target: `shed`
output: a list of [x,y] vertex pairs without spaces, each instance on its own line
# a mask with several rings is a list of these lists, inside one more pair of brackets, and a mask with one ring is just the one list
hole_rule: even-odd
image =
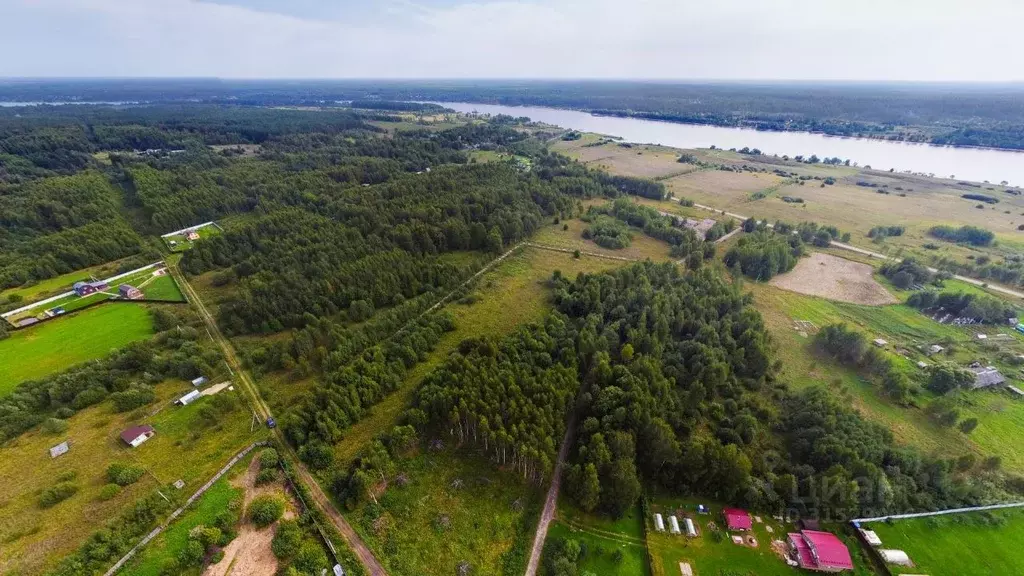
[[35,317],[28,317],[17,321],[16,326],[19,327],[24,327],[33,325],[39,322],[39,319]]
[[199,386],[207,383],[207,378],[203,376],[201,376],[190,381],[193,386]]
[[49,453],[51,458],[56,458],[68,452],[70,448],[69,441],[66,441],[50,448]]
[[185,406],[191,403],[200,397],[201,394],[199,390],[193,390],[188,393],[177,400],[175,403],[180,405]]
[[749,531],[752,527],[752,521],[748,512],[744,510],[735,508],[724,508],[723,512],[728,530],[737,531]]
[[940,353],[944,351],[944,349],[942,346],[935,344],[937,345],[932,345],[929,349],[929,353],[933,355],[936,354]]
[[656,530],[660,532],[665,531],[665,527],[662,515],[659,512],[654,515],[655,526]]
[[889,343],[885,340],[880,338],[873,340],[873,344],[878,347],[884,347]]
[[132,447],[137,447],[152,437],[156,433],[151,425],[140,425],[131,427],[121,432],[120,437],[122,441]]
[[188,241],[196,241],[200,239],[200,237],[198,233],[194,231],[191,231],[187,233],[186,237]]
[[860,532],[866,542],[870,545],[876,547],[881,546],[882,542],[878,535],[874,531],[865,529],[861,529]]
[[345,572],[343,568],[338,564],[333,565],[333,572],[334,576],[345,576]]
[[904,566],[912,566],[913,564],[905,551],[899,550],[884,549],[879,550],[879,554],[886,563]]
[[693,520],[689,518],[684,518],[684,522],[686,529],[686,533],[688,537],[696,537],[697,534]]
[[96,287],[88,283],[81,281],[73,283],[73,289],[76,294],[80,297],[95,293],[97,291]]
[[679,523],[677,517],[674,515],[670,515],[669,518],[670,530],[672,534],[680,534],[681,532]]
[[926,362],[922,361],[918,361],[917,363],[917,367],[923,369],[928,367],[928,365]]
[[991,366],[984,367],[978,366],[972,366],[968,368],[975,373],[975,382],[970,386],[974,389],[985,388],[993,386],[1000,385],[1005,383],[1005,377],[995,367]]
[[1007,388],[1016,395],[1019,396],[1024,396],[1024,391],[1017,387],[1012,385],[1008,385]]

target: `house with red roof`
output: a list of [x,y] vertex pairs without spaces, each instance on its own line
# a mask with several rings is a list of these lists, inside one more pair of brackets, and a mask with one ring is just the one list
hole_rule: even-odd
[[121,432],[120,437],[122,441],[133,448],[138,446],[152,437],[156,433],[151,425],[140,425],[131,427]]
[[798,533],[788,533],[788,539],[791,556],[796,560],[800,567],[808,570],[824,572],[839,572],[854,569],[850,554],[846,546],[837,536],[828,532],[809,530],[803,530]]
[[749,531],[752,527],[752,522],[751,517],[747,511],[735,508],[724,508],[723,513],[728,531]]

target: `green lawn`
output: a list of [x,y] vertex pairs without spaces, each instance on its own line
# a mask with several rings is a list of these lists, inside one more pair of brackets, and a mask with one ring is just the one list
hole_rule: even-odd
[[[586,552],[579,565],[581,571],[586,570],[600,575],[649,576],[650,572],[644,535],[644,528],[639,507],[634,507],[622,519],[614,520],[605,517],[585,513],[577,509],[562,498],[560,502],[557,518],[550,526],[546,542],[546,546],[558,539],[573,539],[585,546]],[[622,552],[621,560],[617,562],[615,556],[617,550]]]
[[[221,512],[231,506],[239,506],[244,493],[243,489],[232,485],[232,480],[239,474],[244,472],[251,456],[235,465],[231,471],[211,486],[193,506],[180,516],[160,535],[152,541],[120,573],[126,576],[161,576],[165,563],[176,558],[185,549],[191,528],[201,525],[210,526]],[[181,572],[181,574],[198,575],[201,570],[197,567]]]
[[174,278],[169,274],[164,274],[149,281],[142,289],[146,300],[165,300],[184,301],[184,297]]
[[991,512],[969,513],[935,517],[871,523],[868,527],[877,532],[885,549],[904,550],[915,564],[913,568],[889,566],[894,574],[954,574],[958,576],[976,576],[1024,574],[1024,510],[1012,509]]
[[5,395],[21,382],[64,370],[76,364],[104,356],[111,351],[134,341],[145,339],[153,333],[152,322],[149,310],[143,306],[114,304],[99,306],[33,327],[12,332],[9,338],[0,341],[0,396]]
[[454,574],[462,561],[470,562],[473,574],[522,574],[543,497],[541,486],[524,481],[521,476],[500,470],[492,463],[468,453],[443,450],[423,452],[403,461],[398,468],[407,475],[409,482],[405,487],[393,483],[378,497],[379,506],[365,502],[347,517],[392,576],[406,576],[430,574]]
[[[185,234],[181,234],[162,238],[169,250],[173,252],[182,252],[191,249],[192,243],[187,239]],[[208,225],[194,231],[198,234],[200,240],[213,236],[221,234],[221,230],[215,225]],[[175,245],[170,244],[173,241]]]

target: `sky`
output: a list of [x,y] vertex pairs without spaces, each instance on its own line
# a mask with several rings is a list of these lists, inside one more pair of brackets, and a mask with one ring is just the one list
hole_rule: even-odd
[[1024,70],[1018,26],[1024,21],[1024,0],[195,0],[0,0],[0,77],[211,77],[234,78],[561,78],[948,81],[1023,81]]

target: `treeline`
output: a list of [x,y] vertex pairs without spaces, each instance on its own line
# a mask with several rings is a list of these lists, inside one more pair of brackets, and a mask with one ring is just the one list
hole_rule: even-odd
[[849,367],[853,368],[880,380],[883,392],[897,402],[903,404],[908,404],[912,395],[918,392],[917,385],[909,380],[905,373],[896,368],[891,358],[877,348],[870,346],[866,337],[860,332],[850,329],[844,324],[827,325],[816,334],[813,342],[818,351]]
[[741,237],[734,246],[729,249],[724,257],[725,265],[731,268],[736,267],[745,275],[757,281],[767,281],[776,275],[791,271],[805,251],[799,235],[780,233],[766,229],[760,229]]
[[627,198],[618,198],[608,207],[591,207],[590,211],[594,213],[607,213],[632,226],[643,229],[645,235],[667,242],[671,246],[670,255],[674,258],[688,258],[687,264],[691,269],[699,267],[701,259],[710,259],[714,254],[714,244],[702,242],[695,232],[681,226],[680,218],[664,215],[654,208],[637,203]]
[[899,262],[888,262],[882,265],[880,269],[880,273],[891,281],[898,288],[905,290],[912,288],[915,285],[932,282],[935,276],[928,267],[921,264],[912,258],[907,258]]
[[215,373],[223,360],[216,347],[201,343],[200,332],[190,325],[180,325],[184,320],[166,310],[157,307],[154,311],[154,326],[162,331],[150,340],[132,343],[100,360],[81,365],[43,379],[21,383],[8,395],[0,399],[0,442],[9,440],[51,419],[66,420],[80,410],[110,399],[115,410],[120,412],[129,411],[155,400],[152,386],[168,378],[187,380]]
[[611,249],[620,249],[628,247],[631,243],[632,237],[628,227],[623,222],[611,217],[601,214],[592,214],[584,216],[584,220],[590,223],[582,234],[583,238],[592,240],[600,246]]
[[932,291],[920,291],[913,294],[907,299],[907,304],[912,307],[923,310],[941,308],[945,311],[960,317],[976,319],[986,323],[999,324],[1005,324],[1009,318],[1018,318],[1018,311],[1017,307],[1001,299],[988,296],[969,293],[947,291],[939,293]]
[[976,246],[991,246],[995,239],[995,235],[991,231],[981,228],[967,225],[956,228],[949,226],[940,225],[929,228],[929,234],[936,238],[950,242],[959,243],[963,242]]

